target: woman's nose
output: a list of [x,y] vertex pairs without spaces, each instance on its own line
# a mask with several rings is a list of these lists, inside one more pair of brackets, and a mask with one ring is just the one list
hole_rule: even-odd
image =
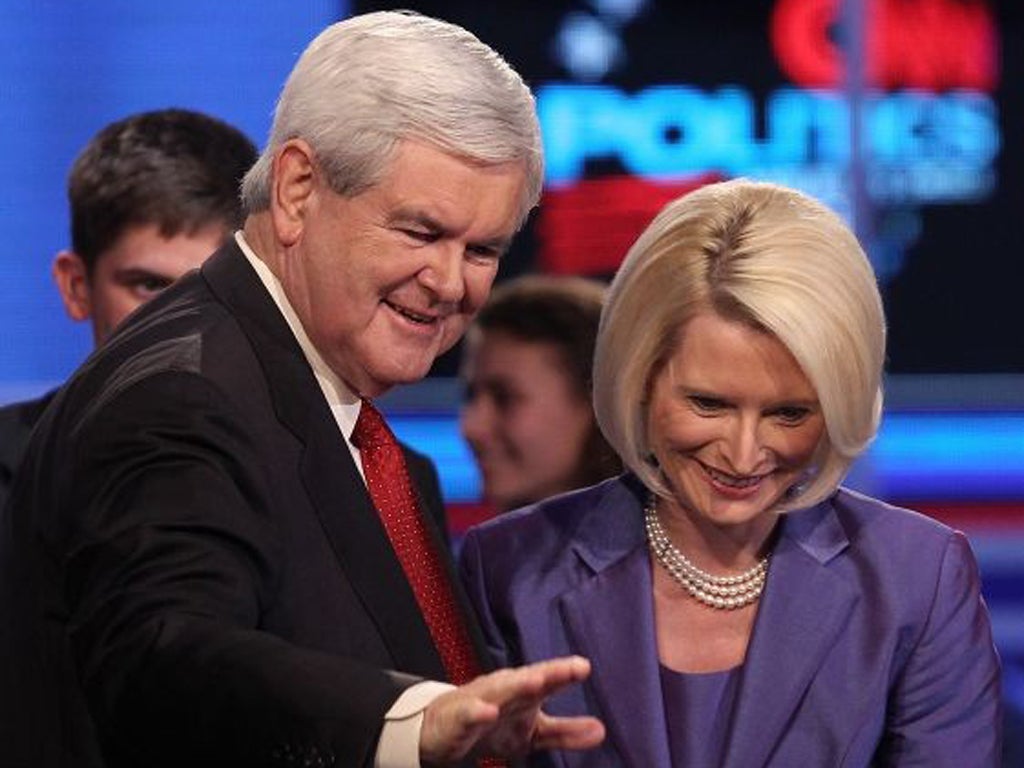
[[729,471],[737,475],[748,475],[757,474],[766,454],[766,450],[762,443],[760,419],[741,415],[732,422],[723,444],[723,454],[729,466]]

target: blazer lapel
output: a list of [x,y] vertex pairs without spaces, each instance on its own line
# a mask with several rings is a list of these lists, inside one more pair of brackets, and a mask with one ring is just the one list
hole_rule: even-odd
[[278,418],[303,445],[301,472],[304,485],[334,551],[367,614],[371,616],[398,669],[440,680],[446,680],[444,670],[411,590],[341,434],[304,355],[282,315],[233,240],[201,268],[212,289],[232,311],[260,359]]
[[744,663],[724,766],[728,768],[769,764],[772,751],[785,730],[820,665],[840,633],[857,599],[856,593],[849,584],[825,566],[847,546],[848,541],[830,505],[825,503],[809,510],[793,512],[785,516]]
[[584,536],[576,545],[576,554],[594,571],[593,577],[561,596],[559,604],[571,646],[598,665],[588,685],[593,692],[612,741],[627,766],[667,766],[671,763],[668,745],[654,623],[650,566],[643,532],[641,502],[634,496],[619,494],[600,505],[580,526]]

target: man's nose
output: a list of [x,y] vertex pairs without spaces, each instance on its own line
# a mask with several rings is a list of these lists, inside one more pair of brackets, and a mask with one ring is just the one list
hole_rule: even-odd
[[465,290],[463,248],[458,243],[433,243],[430,261],[419,274],[420,281],[434,296],[439,302],[457,303],[462,300]]

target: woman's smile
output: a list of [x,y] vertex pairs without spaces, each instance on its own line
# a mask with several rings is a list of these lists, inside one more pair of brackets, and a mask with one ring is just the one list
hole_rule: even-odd
[[749,526],[752,534],[770,527],[758,518],[771,512],[796,483],[804,479],[824,434],[824,421],[814,388],[790,352],[777,338],[745,322],[726,319],[710,310],[696,315],[684,326],[673,349],[652,381],[648,428],[651,447],[676,503],[669,506],[690,519],[687,526],[731,527],[742,538],[739,527]]

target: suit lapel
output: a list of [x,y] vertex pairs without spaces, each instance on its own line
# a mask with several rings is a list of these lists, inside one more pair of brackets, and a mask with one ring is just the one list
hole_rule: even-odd
[[814,508],[785,515],[743,667],[724,765],[728,768],[769,764],[772,751],[789,724],[816,672],[840,633],[857,599],[852,586],[825,566],[847,546],[847,539],[830,505],[826,503]]
[[612,741],[627,766],[670,766],[654,621],[650,566],[642,527],[641,492],[634,488],[632,493],[610,494],[580,526],[582,535],[575,545],[576,553],[593,571],[593,576],[562,596],[559,605],[571,645],[595,664],[591,687]]
[[[305,484],[327,535],[348,579],[360,597],[365,609],[373,618],[399,669],[439,680],[446,679],[444,670],[412,591],[353,461],[336,430],[311,429],[303,458],[302,473]],[[329,411],[322,417],[324,425],[335,427]]]
[[232,311],[260,359],[277,416],[303,445],[301,472],[303,482],[326,535],[348,579],[377,628],[398,669],[440,680],[446,679],[443,668],[413,594],[334,419],[304,355],[279,310],[233,240],[203,266],[202,271],[214,291]]

